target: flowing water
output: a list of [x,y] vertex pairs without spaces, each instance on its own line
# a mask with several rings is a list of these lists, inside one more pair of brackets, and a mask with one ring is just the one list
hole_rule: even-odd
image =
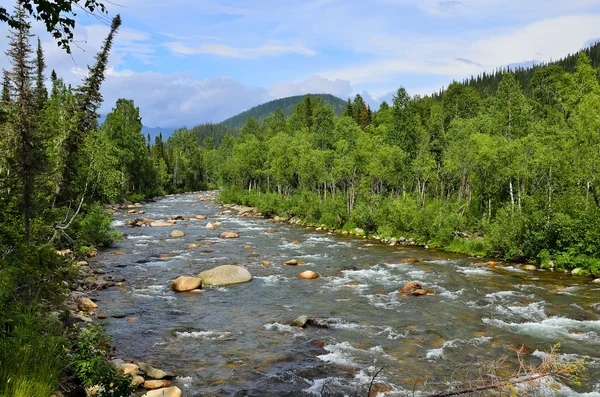
[[[199,193],[166,198],[144,205],[145,217],[156,219],[204,214],[209,220],[178,221],[174,228],[162,227],[124,228],[124,221],[140,216],[116,212],[114,225],[129,237],[98,257],[107,273],[125,276],[128,286],[108,288],[99,294],[100,307],[110,315],[120,313],[127,316],[105,320],[120,357],[146,361],[179,374],[174,382],[188,396],[248,395],[253,396],[318,396],[323,391],[364,396],[373,375],[382,368],[374,383],[388,386],[390,396],[426,395],[425,391],[444,390],[457,367],[477,369],[478,363],[508,356],[514,361],[516,347],[523,345],[531,351],[525,357],[534,364],[555,342],[561,342],[561,354],[588,359],[589,378],[579,388],[564,387],[547,395],[600,396],[600,316],[596,310],[600,301],[600,285],[589,283],[589,279],[545,271],[527,272],[511,265],[489,269],[468,257],[418,248],[392,247],[377,243],[372,247],[365,247],[366,240],[320,232],[260,218],[246,218],[234,215],[216,215],[221,210],[216,203],[199,201]],[[171,292],[171,280],[180,275],[193,275],[222,264],[238,264],[247,268],[255,277],[250,283],[225,287],[206,287],[204,294]],[[401,297],[396,291],[408,281],[419,281],[425,288],[437,291],[437,295]],[[302,314],[328,321],[330,329],[290,327],[290,321]],[[296,275],[305,270],[317,271],[322,277],[314,280],[299,280]],[[221,231],[239,232],[240,239],[218,239]],[[168,237],[172,229],[184,230],[186,236],[175,240]],[[282,266],[288,258],[306,262],[297,266]],[[214,230],[204,229],[208,221],[224,222]],[[422,260],[414,264],[401,263],[409,257]],[[200,244],[199,248],[187,249],[190,243]],[[271,261],[270,267],[259,264],[263,260]],[[111,251],[122,251],[124,255],[113,255]]]

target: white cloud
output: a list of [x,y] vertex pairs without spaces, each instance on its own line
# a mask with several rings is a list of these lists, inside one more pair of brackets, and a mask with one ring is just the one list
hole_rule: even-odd
[[173,54],[180,55],[187,55],[208,54],[225,57],[256,59],[268,56],[277,56],[287,54],[297,54],[311,56],[315,56],[316,52],[301,45],[292,45],[270,44],[247,48],[240,48],[222,44],[213,44],[187,45],[181,42],[169,42],[164,44]]
[[328,93],[343,98],[348,97],[352,92],[352,87],[349,81],[337,79],[333,80],[316,76],[310,76],[310,77],[297,83],[286,82],[274,84],[269,91],[270,95],[275,98],[280,98],[297,95],[303,95],[309,93]]

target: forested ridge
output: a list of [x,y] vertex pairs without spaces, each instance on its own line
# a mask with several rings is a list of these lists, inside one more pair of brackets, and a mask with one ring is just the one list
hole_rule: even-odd
[[[255,106],[239,114],[229,118],[220,123],[229,128],[239,130],[246,122],[248,118],[252,118],[257,121],[261,121],[266,117],[270,115],[277,109],[281,109],[286,117],[290,117],[294,108],[303,99],[303,95],[298,95],[278,99]],[[321,99],[333,109],[335,114],[339,116],[343,111],[345,104],[344,100],[330,94],[312,94],[313,97]]]

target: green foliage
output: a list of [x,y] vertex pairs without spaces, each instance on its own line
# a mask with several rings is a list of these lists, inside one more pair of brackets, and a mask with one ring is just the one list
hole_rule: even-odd
[[129,397],[134,388],[131,385],[131,375],[124,376],[114,367],[107,360],[110,349],[111,351],[110,339],[105,336],[104,330],[100,325],[91,324],[78,332],[75,345],[72,354],[71,353],[73,362],[72,366],[75,374],[82,384],[90,387],[95,386],[99,386],[98,397]]
[[114,242],[118,241],[121,237],[120,233],[111,227],[112,217],[101,204],[93,204],[86,208],[84,214],[77,218],[73,226],[73,237],[79,246],[108,246]]

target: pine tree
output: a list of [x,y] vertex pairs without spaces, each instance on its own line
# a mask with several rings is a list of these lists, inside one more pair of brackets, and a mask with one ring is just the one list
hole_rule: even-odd
[[82,86],[77,89],[78,111],[78,115],[77,130],[70,139],[72,147],[70,147],[70,151],[78,149],[83,137],[92,130],[97,129],[97,120],[100,116],[97,112],[101,105],[103,98],[100,92],[101,85],[105,78],[105,73],[112,44],[116,33],[121,24],[121,20],[120,15],[116,15],[112,20],[110,33],[105,40],[101,50],[96,56],[96,62],[94,66],[88,68],[88,75],[84,80]]
[[20,179],[23,198],[22,203],[23,218],[26,242],[30,237],[30,222],[35,173],[36,151],[34,136],[34,111],[32,89],[32,80],[33,64],[31,58],[33,53],[30,41],[30,26],[27,20],[26,15],[22,7],[18,5],[15,9],[15,17],[20,23],[22,27],[18,30],[12,30],[9,36],[9,48],[5,53],[11,59],[12,70],[9,74],[9,79],[13,86],[15,97],[15,109],[12,127],[18,145],[15,154],[15,161]]
[[43,52],[40,40],[38,36],[37,44],[36,63],[36,75],[35,98],[35,107],[38,111],[43,108],[44,104],[48,97],[48,93],[45,84],[44,71],[46,66]]

